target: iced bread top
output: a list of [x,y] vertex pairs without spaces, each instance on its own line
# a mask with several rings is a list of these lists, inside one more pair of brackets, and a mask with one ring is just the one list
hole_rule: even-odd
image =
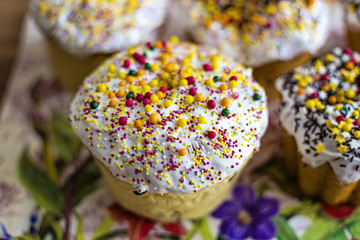
[[325,0],[301,0],[297,1],[279,0],[236,0],[232,1],[226,0],[222,1],[206,0],[195,1],[189,0],[183,0],[191,18],[197,27],[193,28],[196,33],[196,38],[205,43],[217,47],[224,53],[237,59],[242,63],[248,66],[256,67],[273,61],[282,60],[289,60],[305,52],[315,54],[324,44],[328,36],[330,27],[329,20],[329,8]]
[[330,52],[319,58],[315,59],[309,64],[298,68],[288,74],[283,76],[277,80],[277,89],[281,92],[283,102],[280,114],[280,120],[282,125],[290,135],[294,136],[303,161],[313,167],[317,167],[325,163],[329,162],[335,173],[341,182],[346,183],[351,183],[360,179],[360,107],[359,103],[360,83],[360,54],[349,49],[343,49],[337,48]]
[[218,183],[242,168],[253,152],[260,147],[260,139],[267,128],[268,116],[266,96],[261,86],[254,81],[251,70],[230,59],[219,56],[216,50],[187,43],[178,43],[175,37],[169,42],[157,42],[135,47],[121,52],[106,62],[84,81],[72,103],[70,117],[73,128],[95,157],[111,171],[115,177],[132,185],[135,193],[140,194],[147,191],[155,193],[191,193]]
[[154,39],[157,35],[157,29],[162,25],[169,0],[33,0],[31,7],[31,12],[37,23],[46,33],[66,50],[71,53],[80,55],[84,55],[102,53],[110,53],[136,45],[145,42],[145,39]]

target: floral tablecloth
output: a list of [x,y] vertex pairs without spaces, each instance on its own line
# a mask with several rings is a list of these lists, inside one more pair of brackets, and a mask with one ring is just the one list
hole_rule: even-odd
[[[294,182],[289,180],[284,171],[281,158],[275,154],[270,158],[270,152],[275,153],[279,146],[273,135],[264,140],[262,155],[256,155],[242,176],[241,181],[234,189],[228,200],[211,214],[200,219],[163,224],[147,220],[127,212],[114,202],[104,183],[98,170],[89,155],[73,132],[67,120],[66,114],[71,98],[61,87],[50,71],[43,38],[32,21],[28,17],[25,22],[18,59],[13,71],[1,110],[0,135],[0,239],[133,239],[227,239],[231,236],[241,236],[245,238],[265,239],[269,238],[289,240],[296,239],[360,239],[360,211],[350,206],[340,206],[334,207],[323,205],[302,195]],[[270,130],[276,131],[277,125],[270,125]]]

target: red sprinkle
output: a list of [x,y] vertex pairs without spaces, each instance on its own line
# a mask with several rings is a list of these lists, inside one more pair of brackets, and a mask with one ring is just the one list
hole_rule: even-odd
[[214,100],[209,100],[207,103],[207,107],[210,109],[214,109],[216,106],[216,104]]
[[144,97],[142,94],[137,94],[136,99],[139,103],[140,102],[143,101]]
[[315,99],[318,98],[318,94],[319,93],[315,92],[311,94],[310,97],[311,99]]
[[146,62],[146,58],[143,56],[139,56],[137,59],[138,62],[142,65],[144,65]]
[[204,70],[207,71],[212,71],[212,66],[209,64],[204,64],[203,67]]
[[207,135],[209,139],[214,139],[216,137],[216,133],[213,131],[209,131]]
[[130,99],[126,100],[126,104],[125,102],[126,107],[132,107],[133,105],[133,101]]
[[145,98],[143,101],[144,106],[150,104],[151,104],[151,100],[149,98]]
[[125,59],[127,60],[124,60],[123,67],[125,68],[129,68],[131,64],[130,60],[129,59]]
[[196,88],[192,88],[189,90],[189,94],[193,96],[197,94],[197,89]]
[[346,48],[344,51],[344,53],[349,54],[351,54],[352,50],[350,48]]
[[138,53],[136,51],[133,55],[133,58],[137,60],[138,60],[141,55]]
[[323,81],[328,81],[329,80],[329,76],[326,74],[322,74],[324,75],[321,75],[320,79]]
[[145,98],[150,98],[152,94],[151,92],[146,92],[145,94]]
[[127,121],[127,118],[125,117],[120,117],[119,122],[119,124],[123,126],[126,125]]
[[188,76],[190,77],[186,77],[186,81],[187,80],[189,85],[191,85],[195,83],[195,78],[192,76]]
[[341,115],[339,116],[337,116],[336,119],[337,122],[345,121],[345,117]]
[[163,92],[164,93],[165,93],[167,89],[166,90],[166,86],[161,86],[159,90]]

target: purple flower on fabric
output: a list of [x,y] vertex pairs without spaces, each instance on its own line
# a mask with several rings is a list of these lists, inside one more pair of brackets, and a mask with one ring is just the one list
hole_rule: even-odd
[[275,216],[279,210],[279,204],[277,200],[272,198],[264,197],[257,199],[256,195],[252,187],[247,185],[239,185],[234,188],[231,200],[223,202],[212,214],[213,217],[221,219],[222,221],[220,228],[220,232],[221,236],[227,239],[232,240],[244,239],[250,237],[257,239],[270,239],[274,237],[277,231],[275,226],[271,218]]

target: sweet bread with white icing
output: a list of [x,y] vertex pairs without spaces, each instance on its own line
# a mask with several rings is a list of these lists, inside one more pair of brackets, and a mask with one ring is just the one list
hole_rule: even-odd
[[297,68],[292,72],[281,77],[277,81],[277,88],[282,96],[282,102],[280,114],[281,125],[284,129],[285,138],[284,145],[287,170],[298,176],[299,184],[303,191],[310,195],[320,197],[326,204],[339,204],[349,202],[360,204],[360,118],[360,106],[359,102],[360,84],[360,54],[349,49],[336,48],[331,52],[326,54],[319,58],[313,59],[311,63]]
[[76,90],[83,80],[92,70],[113,53],[153,39],[157,39],[159,28],[163,23],[167,10],[169,0],[75,0],[68,1],[49,0],[33,0],[30,9],[33,17],[48,38],[49,51],[54,70],[68,89],[72,90]]
[[328,3],[324,0],[313,0],[289,1],[285,0],[255,1],[224,1],[202,0],[198,1],[188,0],[182,0],[182,4],[189,17],[189,24],[193,37],[197,42],[219,48],[221,52],[238,60],[243,64],[254,68],[255,79],[262,84],[268,92],[270,98],[277,97],[272,95],[274,88],[273,84],[276,78],[311,59],[325,43],[330,31],[330,20]]
[[135,47],[117,54],[94,71],[84,82],[72,102],[70,119],[74,129],[88,148],[103,171],[109,187],[120,204],[131,211],[149,218],[161,221],[173,221],[184,218],[196,218],[208,213],[223,201],[242,169],[260,146],[260,140],[266,129],[268,122],[266,96],[262,87],[253,79],[251,69],[245,67],[228,58],[222,57],[216,50],[188,43],[178,43],[176,38],[172,38],[170,42],[155,42]]

